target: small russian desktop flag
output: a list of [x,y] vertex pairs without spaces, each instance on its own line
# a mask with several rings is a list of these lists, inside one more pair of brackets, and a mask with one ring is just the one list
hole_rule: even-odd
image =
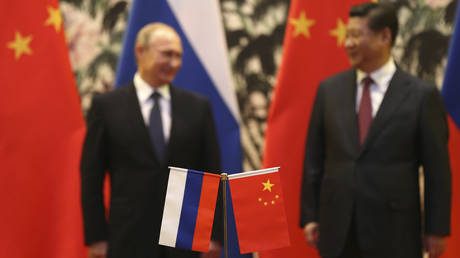
[[210,241],[220,179],[220,175],[186,169],[170,167],[170,172],[161,227],[159,240],[159,244],[172,247],[204,252],[209,250]]

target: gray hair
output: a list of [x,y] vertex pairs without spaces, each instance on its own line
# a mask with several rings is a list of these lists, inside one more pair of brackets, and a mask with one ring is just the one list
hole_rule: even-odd
[[163,23],[155,22],[156,23],[151,23],[145,26],[138,32],[135,44],[137,46],[143,46],[143,47],[147,46],[152,43],[152,35],[153,35],[158,31],[162,29],[167,29],[173,31],[177,34],[177,32],[172,27],[168,25]]

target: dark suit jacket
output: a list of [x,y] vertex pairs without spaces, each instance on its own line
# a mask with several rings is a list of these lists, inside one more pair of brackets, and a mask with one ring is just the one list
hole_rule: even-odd
[[[361,148],[359,141],[357,115],[355,110],[356,94],[356,70],[349,70],[324,80],[319,87],[311,117],[307,139],[302,190],[301,219],[301,227],[312,221],[319,222],[319,251],[322,256],[335,256],[341,253],[353,216],[355,220],[355,228],[360,246],[367,257],[421,257],[421,235],[422,226],[427,234],[449,235],[450,221],[451,177],[447,147],[448,132],[443,104],[437,89],[402,71],[397,69],[371,126],[365,142]],[[424,226],[421,221],[419,190],[419,166],[424,168],[425,201]]]
[[[87,119],[87,133],[84,145],[81,164],[82,192],[82,202],[86,245],[101,240],[109,240],[109,257],[150,257],[160,257],[159,250],[172,252],[171,257],[180,257],[180,253],[187,253],[157,246],[169,173],[167,166],[172,166],[212,172],[220,170],[220,154],[210,104],[205,98],[178,88],[170,87],[172,115],[171,133],[167,149],[167,164],[161,165],[155,155],[148,130],[143,120],[134,86],[131,84],[94,97]],[[110,175],[110,184],[111,192],[109,216],[107,221],[103,201],[102,188],[106,170]]]

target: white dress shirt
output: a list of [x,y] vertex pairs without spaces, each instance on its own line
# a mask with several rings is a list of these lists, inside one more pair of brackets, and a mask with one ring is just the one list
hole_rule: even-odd
[[151,97],[154,91],[156,91],[162,96],[159,99],[159,104],[160,104],[163,132],[165,138],[165,142],[168,142],[170,134],[172,120],[171,107],[171,97],[169,89],[169,85],[163,85],[155,89],[152,87],[140,77],[137,72],[134,77],[134,84],[138,100],[144,121],[145,124],[148,128],[150,120],[149,122],[150,113],[154,103],[154,101]]
[[373,82],[369,87],[370,93],[372,109],[372,115],[374,118],[382,102],[391,80],[393,76],[396,71],[396,66],[393,59],[391,57],[382,67],[375,71],[369,74],[367,74],[361,70],[357,70],[357,85],[358,85],[356,97],[356,111],[358,114],[363,88],[363,79],[368,75],[372,78]]

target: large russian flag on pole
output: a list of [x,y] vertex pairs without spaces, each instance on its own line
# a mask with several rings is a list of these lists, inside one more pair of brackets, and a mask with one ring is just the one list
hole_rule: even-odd
[[159,240],[159,244],[167,246],[203,252],[207,252],[209,248],[218,191],[220,179],[220,175],[197,171],[171,167],[167,190]]
[[192,1],[182,0],[159,0],[155,1],[145,0],[134,0],[128,21],[128,27],[125,35],[121,57],[117,69],[115,86],[119,86],[131,82],[137,69],[134,53],[135,38],[139,30],[145,25],[152,22],[163,22],[173,27],[181,36],[184,52],[182,66],[173,82],[174,86],[188,89],[206,96],[210,99],[216,124],[221,150],[223,170],[233,172],[241,171],[241,150],[239,128],[239,112],[232,78],[219,6],[217,0],[196,0]]
[[[182,66],[173,82],[174,86],[180,87],[199,93],[208,97],[212,106],[221,152],[222,170],[230,174],[241,171],[242,167],[241,150],[239,126],[240,117],[231,72],[219,3],[217,0],[134,0],[128,20],[127,30],[125,35],[121,57],[117,68],[116,87],[131,82],[137,69],[134,54],[135,37],[140,29],[145,25],[152,22],[161,22],[172,26],[181,36],[184,52]],[[233,257],[240,257],[237,244],[236,231],[233,222],[229,229],[229,254]],[[229,221],[234,221],[233,215],[229,215]]]
[[456,20],[454,28],[454,32],[450,42],[450,47],[448,57],[448,61],[443,86],[441,92],[447,110],[450,116],[449,123],[450,134],[449,145],[449,150],[452,173],[452,217],[451,236],[448,242],[446,251],[444,257],[460,257],[460,248],[458,244],[460,241],[460,223],[457,218],[460,216],[460,207],[458,204],[460,201],[460,160],[457,158],[460,157],[460,72],[459,74],[460,66],[460,5],[458,5],[457,10]]

